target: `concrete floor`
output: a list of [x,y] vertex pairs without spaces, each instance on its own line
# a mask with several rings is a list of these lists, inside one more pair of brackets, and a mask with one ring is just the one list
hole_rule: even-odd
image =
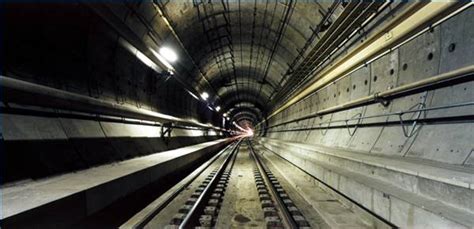
[[251,227],[261,228],[265,227],[265,221],[253,176],[254,163],[249,151],[245,145],[242,145],[237,156],[224,199],[216,226],[218,228],[253,228]]
[[291,195],[292,199],[300,208],[300,209],[310,223],[312,222],[322,228],[375,228],[350,207],[339,201],[337,197],[319,187],[314,179],[310,178],[303,172],[283,159],[268,151],[261,150],[261,153],[266,163],[285,188]]

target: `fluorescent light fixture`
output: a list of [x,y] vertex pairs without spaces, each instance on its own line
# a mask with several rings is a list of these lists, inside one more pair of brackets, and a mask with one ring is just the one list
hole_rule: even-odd
[[189,91],[188,92],[191,96],[197,100],[199,100],[199,98],[193,93]]
[[215,109],[217,112],[220,111],[221,107],[219,106],[218,105]]
[[165,57],[163,57],[163,55],[159,53],[152,49],[149,50],[153,53],[153,56],[154,54],[156,58],[157,57],[160,62],[165,65],[168,70],[172,72],[173,70],[174,72],[174,67],[169,63]]
[[203,92],[201,95],[201,98],[205,100],[207,100],[209,98],[209,94],[207,92]]
[[136,57],[140,60],[146,65],[156,71],[159,71],[159,67],[151,60],[141,52],[137,50]]
[[161,49],[160,47],[159,53],[167,60],[171,62],[175,62],[178,58],[176,53],[171,49],[166,47],[162,47]]

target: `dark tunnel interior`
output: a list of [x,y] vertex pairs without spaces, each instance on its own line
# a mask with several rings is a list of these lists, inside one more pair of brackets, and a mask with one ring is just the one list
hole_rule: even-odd
[[0,78],[1,210],[0,227],[5,228],[382,228],[474,228],[474,10],[472,1],[400,1],[234,0],[72,1],[7,1],[0,2]]

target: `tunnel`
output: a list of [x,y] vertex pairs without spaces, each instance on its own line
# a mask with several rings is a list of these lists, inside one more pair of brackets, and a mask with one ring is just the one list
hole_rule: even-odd
[[472,1],[292,0],[266,0],[26,1],[0,1],[0,134],[1,167],[0,178],[0,228],[365,228],[474,228],[474,5]]

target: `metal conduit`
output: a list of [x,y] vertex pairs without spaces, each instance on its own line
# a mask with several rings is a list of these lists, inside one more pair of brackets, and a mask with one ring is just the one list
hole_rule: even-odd
[[419,91],[426,90],[444,84],[455,84],[455,81],[467,80],[469,81],[474,80],[473,73],[474,75],[474,64],[466,67],[458,69],[438,75],[415,82],[390,89],[386,91],[373,94],[374,95],[367,96],[345,103],[321,110],[313,114],[308,115],[285,122],[269,127],[267,128],[273,128],[279,126],[312,118],[335,112],[346,110],[365,105],[373,104],[374,103],[388,101],[406,94],[411,94]]
[[[101,114],[119,116],[130,118],[144,119],[150,121],[169,122],[173,122],[177,124],[208,128],[218,130],[224,129],[208,124],[201,123],[193,120],[184,119],[149,110],[142,109],[127,105],[122,105],[70,92],[46,86],[36,84],[4,76],[0,76],[0,84],[8,98],[4,96],[2,99],[3,102],[10,103],[8,102],[23,104],[73,110],[75,111],[97,113],[99,110]],[[37,99],[41,97],[45,99]],[[33,101],[29,98],[34,98]]]

